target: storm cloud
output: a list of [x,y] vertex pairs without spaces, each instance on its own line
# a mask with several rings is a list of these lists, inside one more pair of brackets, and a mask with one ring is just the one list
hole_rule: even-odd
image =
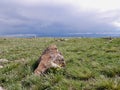
[[[26,0],[27,1],[21,0],[20,1],[14,0],[3,0],[5,1],[0,1],[0,34],[6,34],[13,33],[11,34],[20,33],[25,33],[29,34],[36,33],[101,33],[116,32],[120,32],[120,23],[119,25],[120,19],[120,12],[119,14],[120,9],[118,8],[113,10],[101,11],[97,9],[84,9],[81,4],[78,9],[78,7],[71,3],[67,0],[60,2],[54,1],[56,0],[51,0],[51,2],[47,0],[44,1],[44,2],[36,0],[35,1],[31,0],[30,1]],[[71,1],[73,0],[69,0]]]

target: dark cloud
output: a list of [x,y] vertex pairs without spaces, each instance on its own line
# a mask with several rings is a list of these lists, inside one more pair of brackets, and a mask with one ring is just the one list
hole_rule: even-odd
[[39,4],[31,6],[27,5],[24,4],[24,5],[18,3],[13,0],[9,1],[5,0],[4,1],[0,1],[0,32],[1,34],[15,33],[54,33],[62,33],[67,32],[71,33],[92,32],[114,32],[116,29],[117,28],[110,23],[110,22],[114,21],[114,18],[116,18],[116,17],[112,17],[113,19],[109,18],[109,17],[107,18],[101,17],[101,13],[100,13],[96,11],[90,11],[76,10],[76,8],[71,5],[67,4],[63,5],[47,4]]

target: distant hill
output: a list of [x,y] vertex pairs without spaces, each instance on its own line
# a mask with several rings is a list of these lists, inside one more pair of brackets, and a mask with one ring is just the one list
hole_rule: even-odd
[[97,38],[102,37],[120,37],[120,33],[39,33],[35,34],[4,34],[0,35],[0,37],[27,37],[25,38],[29,37],[27,38],[32,37],[89,37],[87,38],[95,37],[93,38],[99,37]]

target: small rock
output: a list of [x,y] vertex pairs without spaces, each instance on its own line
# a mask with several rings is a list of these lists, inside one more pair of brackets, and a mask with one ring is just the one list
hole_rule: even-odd
[[3,89],[0,85],[0,90],[6,90],[4,89]]
[[67,41],[69,39],[61,38],[60,39],[56,39],[54,40],[58,42],[63,41]]
[[24,58],[21,59],[13,61],[17,63],[21,63],[25,62],[25,59]]
[[0,59],[0,68],[3,68],[4,64],[8,63],[8,60],[6,59]]
[[0,64],[0,68],[3,68],[2,64],[1,66]]
[[6,59],[0,59],[0,63],[5,63],[9,61]]

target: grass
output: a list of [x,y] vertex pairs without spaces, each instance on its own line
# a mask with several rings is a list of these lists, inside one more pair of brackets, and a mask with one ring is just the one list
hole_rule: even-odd
[[[8,63],[4,63],[4,68],[0,68],[0,86],[1,86],[8,90],[120,90],[120,67],[120,38],[114,38],[110,40],[106,38],[70,38],[62,39],[56,38],[58,39],[50,38],[0,38],[0,59],[6,59],[10,61]],[[45,48],[51,44],[56,44],[64,56],[67,65],[64,69],[58,70],[56,70],[52,69],[48,70],[46,74],[42,76],[35,76],[33,73],[35,65],[35,63]]]

